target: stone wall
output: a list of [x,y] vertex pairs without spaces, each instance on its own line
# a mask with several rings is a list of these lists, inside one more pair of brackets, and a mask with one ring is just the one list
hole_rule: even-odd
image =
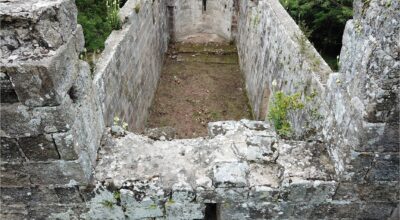
[[[327,77],[331,71],[329,67],[306,38],[290,16],[281,5],[278,0],[270,1],[240,1],[239,6],[238,38],[237,43],[239,54],[241,68],[246,80],[246,87],[255,118],[265,119],[268,101],[273,92],[282,90],[288,93],[303,92],[308,96],[315,90],[320,93],[323,89],[323,85],[326,81]],[[296,127],[302,127],[301,124]]]
[[84,44],[82,29],[77,23],[76,18],[77,11],[73,1],[68,0],[46,1],[32,0],[28,1],[1,2],[0,12],[1,26],[0,36],[1,40],[1,107],[0,111],[1,123],[1,187],[27,186],[31,184],[45,185],[56,184],[88,184],[94,166],[101,136],[104,128],[99,101],[92,83],[88,65],[78,59]]
[[172,11],[171,15],[173,16],[173,32],[176,40],[181,41],[194,34],[204,33],[209,34],[215,34],[228,41],[232,39],[232,18],[234,14],[233,0],[205,0],[207,1],[199,0],[171,0],[168,4]]
[[[148,115],[148,110],[152,102],[163,63],[164,53],[166,52],[168,44],[168,29],[166,13],[166,5],[162,0],[149,1],[129,0],[121,10],[120,16],[124,23],[122,29],[117,31],[113,31],[106,41],[106,46],[99,59],[95,68],[94,77],[94,82],[98,89],[105,122],[108,126],[112,125],[114,117],[118,117],[127,122],[130,130],[138,130],[143,129]],[[135,7],[139,7],[139,12],[135,13]]]
[[[331,201],[338,183],[334,181],[334,167],[324,146],[317,142],[286,141],[279,138],[268,123],[257,121],[242,120],[209,123],[209,136],[205,138],[165,141],[155,141],[143,136],[129,133],[122,137],[108,135],[99,153],[100,160],[95,172],[95,180],[100,183],[93,199],[88,202],[89,214],[93,219],[100,219],[106,216],[113,219],[136,219],[155,218],[178,219],[202,219],[206,216],[217,216],[217,219],[299,219],[322,218],[362,217],[364,209],[354,205],[360,210],[350,214],[347,209],[340,209],[342,205]],[[338,211],[326,213],[322,211],[332,207]],[[215,206],[216,210],[208,210],[211,206]]]
[[[200,219],[214,212],[220,219],[331,219],[379,219],[396,218],[395,208],[399,201],[399,110],[398,95],[400,66],[399,59],[399,1],[354,1],[355,15],[346,27],[340,61],[340,73],[333,73],[305,37],[277,0],[239,1],[237,15],[232,15],[233,3],[222,1],[207,1],[207,13],[215,13],[203,17],[207,19],[224,21],[207,28],[193,29],[194,33],[205,31],[223,36],[231,36],[227,28],[232,26],[232,16],[238,19],[238,45],[241,67],[246,79],[246,86],[254,113],[259,119],[265,119],[272,95],[279,90],[290,95],[299,91],[306,108],[289,114],[295,140],[283,140],[277,136],[268,123],[244,120],[237,122],[218,122],[209,124],[209,137],[187,140],[157,141],[118,129],[112,134],[105,134],[100,148],[100,141],[105,123],[111,126],[114,116],[119,116],[134,130],[142,128],[155,91],[168,39],[168,27],[175,27],[176,35],[183,37],[190,33],[184,29],[205,25],[204,20],[183,20],[188,17],[196,18],[203,2],[145,1],[129,0],[120,13],[124,28],[113,32],[106,42],[106,47],[97,65],[92,79],[88,64],[77,59],[84,46],[81,27],[76,23],[76,8],[72,0],[16,0],[0,2],[1,71],[0,75],[1,103],[1,218],[8,219],[36,218],[63,219],[73,218],[112,219],[160,218],[185,219]],[[176,8],[173,21],[168,24],[167,11]]]
[[333,73],[308,42],[303,38],[300,30],[277,1],[259,1],[258,4],[247,1],[241,1],[239,19],[238,46],[241,66],[246,78],[247,90],[256,116],[263,119],[268,111],[268,106],[274,93],[280,90],[287,94],[301,93],[305,109],[291,112],[289,116],[295,139],[319,140],[325,144],[334,163],[337,177],[340,181],[335,200],[342,200],[350,204],[357,200],[376,212],[371,218],[386,219],[400,199],[397,193],[390,193],[393,188],[398,190],[399,172],[399,109],[398,97],[399,73],[398,48],[399,28],[398,17],[399,5],[398,1],[354,1],[355,12],[354,19],[348,22],[343,39],[343,46],[340,58],[340,73]]

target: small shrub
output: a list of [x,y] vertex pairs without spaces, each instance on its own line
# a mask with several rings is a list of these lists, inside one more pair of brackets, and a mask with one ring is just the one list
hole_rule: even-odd
[[291,126],[288,120],[288,112],[292,110],[296,110],[303,109],[305,105],[300,101],[301,93],[296,93],[290,96],[286,95],[282,92],[275,93],[269,110],[268,119],[272,121],[275,129],[280,136],[285,137],[290,137],[292,132]]

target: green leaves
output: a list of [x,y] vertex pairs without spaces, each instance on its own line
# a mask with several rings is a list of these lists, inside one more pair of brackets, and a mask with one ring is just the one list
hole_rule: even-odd
[[304,108],[304,104],[301,100],[301,93],[296,93],[292,95],[286,95],[282,92],[276,92],[271,103],[268,115],[268,119],[272,121],[275,129],[280,136],[285,137],[290,137],[292,132],[291,126],[288,120],[288,112],[292,110],[298,110]]
[[97,50],[102,50],[104,47],[104,43],[106,39],[111,32],[112,28],[109,22],[107,22],[107,17],[103,15],[107,14],[106,0],[75,0],[79,11],[78,16],[78,23],[82,25],[85,38],[85,46],[89,52],[93,52]]
[[[316,0],[312,1],[306,0],[280,0],[283,6],[302,29],[308,30],[310,40],[321,54],[329,59],[335,60],[335,57],[340,53],[342,37],[346,21],[352,18],[352,0]],[[334,68],[335,65],[330,66]]]

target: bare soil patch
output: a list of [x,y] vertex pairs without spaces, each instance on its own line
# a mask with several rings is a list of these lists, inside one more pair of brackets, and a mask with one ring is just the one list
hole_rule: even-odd
[[207,135],[207,123],[212,121],[250,119],[252,118],[247,97],[245,93],[245,85],[239,68],[237,52],[234,45],[215,43],[208,43],[207,45],[189,44],[179,44],[171,45],[163,70],[153,105],[151,109],[147,127],[151,128],[167,126],[174,127],[177,131],[177,138],[191,138]]

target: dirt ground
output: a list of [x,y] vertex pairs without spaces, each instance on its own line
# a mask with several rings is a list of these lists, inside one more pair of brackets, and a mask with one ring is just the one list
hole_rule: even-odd
[[191,138],[207,135],[207,122],[227,120],[251,119],[251,111],[245,91],[244,81],[240,72],[238,61],[237,52],[234,45],[215,43],[201,44],[203,45],[186,43],[171,45],[163,69],[154,102],[151,108],[147,127],[151,128],[167,126],[173,126],[177,131],[177,138]]

